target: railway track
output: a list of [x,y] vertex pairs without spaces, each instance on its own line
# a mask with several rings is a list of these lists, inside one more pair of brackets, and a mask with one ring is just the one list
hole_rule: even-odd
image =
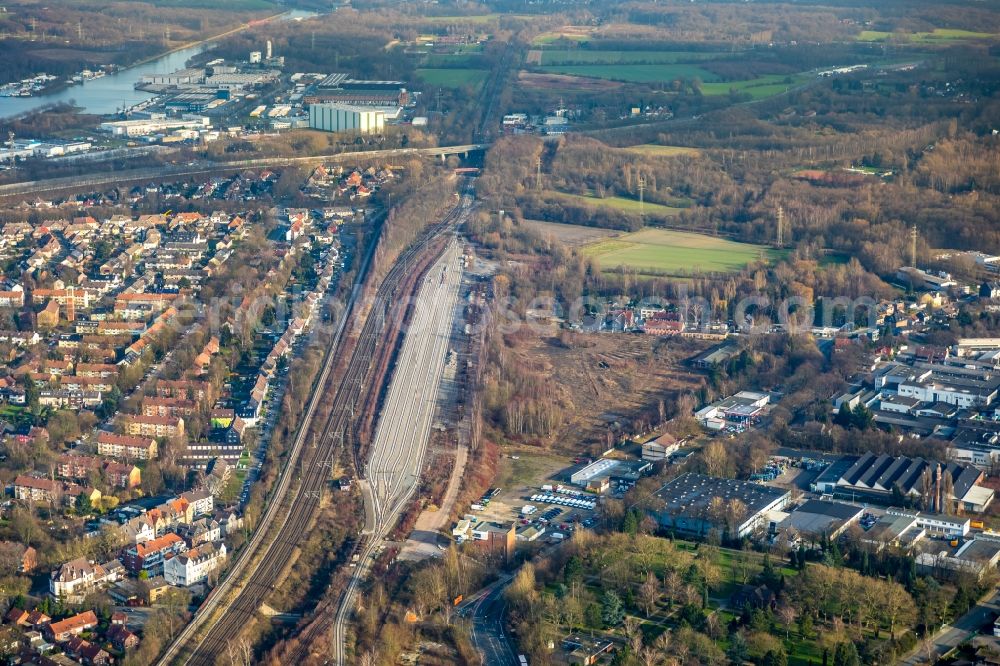
[[188,164],[114,171],[96,176],[78,176],[56,177],[42,180],[17,182],[0,185],[0,198],[66,190],[85,190],[89,188],[183,176],[212,175],[257,168],[269,168],[326,162],[398,158],[410,156],[445,157],[451,155],[459,155],[484,150],[490,146],[486,142],[455,146],[445,146],[430,148],[406,148],[348,152],[302,157],[281,157],[213,162],[206,161]]
[[[292,557],[295,549],[311,522],[330,476],[335,454],[343,444],[350,425],[385,317],[372,315],[380,312],[384,315],[412,261],[456,219],[456,211],[443,221],[429,228],[420,240],[404,251],[381,283],[333,399],[334,406],[319,436],[306,443],[317,406],[331,396],[323,394],[337,360],[347,323],[358,311],[358,298],[374,252],[374,246],[366,254],[348,306],[336,332],[315,390],[296,436],[291,455],[259,527],[225,579],[210,595],[188,626],[158,662],[164,666],[175,663],[212,666],[253,619]],[[251,559],[262,548],[266,549],[263,557],[249,573],[235,600],[224,608],[224,613],[217,619],[212,617]],[[279,517],[282,521],[272,541],[265,541]],[[206,622],[210,623],[203,638],[197,635]]]
[[[437,270],[431,271],[421,289],[421,302],[426,290],[434,307],[417,309],[409,333],[418,332],[420,337],[406,339],[415,342],[408,359],[400,361],[395,370],[365,470],[372,512],[369,538],[359,550],[358,565],[342,593],[333,626],[333,663],[346,666],[345,635],[354,595],[368,576],[373,561],[418,486],[421,466],[429,432],[438,381],[442,373],[450,328],[450,316],[457,301],[459,270],[448,271],[448,259],[457,259],[456,245],[445,250],[439,282]],[[464,215],[470,210],[471,199],[467,199],[457,214]],[[435,330],[444,321],[445,330]]]

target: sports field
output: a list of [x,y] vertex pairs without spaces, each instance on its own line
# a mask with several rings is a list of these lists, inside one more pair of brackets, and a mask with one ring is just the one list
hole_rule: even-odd
[[733,272],[762,257],[772,259],[780,254],[767,247],[689,232],[658,229],[644,229],[637,232],[595,242],[582,248],[582,253],[595,259],[605,272],[610,272],[621,266],[630,267],[640,274],[651,275],[685,275],[696,271],[709,272]]
[[573,200],[578,203],[588,205],[612,207],[630,213],[638,214],[642,212],[646,215],[656,217],[671,217],[680,213],[684,207],[690,205],[690,201],[678,201],[679,206],[670,206],[648,202],[643,203],[640,210],[640,204],[639,200],[615,196],[600,198],[593,196],[589,196],[550,191],[560,197]]
[[567,65],[606,64],[670,64],[703,60],[707,60],[718,57],[719,53],[703,52],[661,51],[611,51],[580,49],[554,49],[541,51],[541,64],[545,66]]
[[487,70],[471,69],[425,68],[416,70],[418,77],[427,84],[445,87],[460,88],[467,86],[478,88],[486,79],[489,73]]
[[680,146],[649,144],[642,144],[625,148],[630,152],[641,155],[654,157],[667,156],[696,156],[700,155],[700,151],[695,148]]
[[699,78],[703,81],[718,81],[717,75],[694,64],[595,64],[591,65],[562,65],[544,66],[540,69],[546,72],[569,75],[641,83],[669,82],[674,80]]

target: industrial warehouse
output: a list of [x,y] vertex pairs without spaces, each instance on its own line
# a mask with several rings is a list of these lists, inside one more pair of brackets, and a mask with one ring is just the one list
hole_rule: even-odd
[[661,527],[679,532],[703,536],[714,530],[728,533],[734,537],[744,537],[762,527],[768,512],[782,509],[789,503],[790,491],[751,482],[718,478],[692,473],[687,473],[669,481],[654,494],[664,504],[655,511]]
[[986,475],[977,468],[956,463],[943,464],[918,458],[888,456],[867,453],[860,457],[846,457],[827,468],[812,484],[813,492],[834,493],[841,497],[866,498],[884,502],[892,497],[917,499],[929,508],[940,511],[951,505],[959,505],[964,511],[983,512],[991,502],[994,494],[991,489],[978,485]]

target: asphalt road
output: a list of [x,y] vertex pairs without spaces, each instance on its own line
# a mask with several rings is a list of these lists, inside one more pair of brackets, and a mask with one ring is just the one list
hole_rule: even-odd
[[917,649],[900,662],[903,666],[918,666],[923,664],[934,663],[937,657],[941,656],[963,643],[973,635],[978,634],[982,626],[993,621],[1000,612],[1000,589],[985,600],[980,602],[967,613],[952,623],[944,626],[932,639],[934,656],[928,660],[928,651],[922,642]]
[[483,666],[518,666],[517,654],[513,645],[512,637],[504,629],[504,619],[508,605],[503,596],[511,579],[507,576],[496,583],[482,596],[464,610],[464,614],[471,619],[471,636],[474,646],[480,655]]

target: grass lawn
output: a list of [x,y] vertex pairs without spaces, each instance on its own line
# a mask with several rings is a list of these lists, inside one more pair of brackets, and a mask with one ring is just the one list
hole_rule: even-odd
[[607,51],[583,49],[554,49],[543,51],[541,65],[550,66],[574,64],[655,64],[671,64],[701,60],[708,60],[716,57],[720,54],[708,52],[656,51]]
[[454,88],[460,88],[468,86],[476,88],[480,87],[486,79],[489,73],[487,70],[475,69],[442,69],[429,68],[415,70],[421,80],[430,85]]
[[24,407],[10,404],[0,407],[0,418],[11,420],[19,420],[25,409]]
[[783,75],[768,75],[754,79],[743,81],[717,82],[707,82],[702,84],[701,89],[702,93],[707,96],[728,95],[731,90],[749,94],[754,101],[783,93],[788,89],[800,84],[809,78],[804,75],[787,76]]
[[[555,474],[566,467],[567,462],[565,457],[546,454],[532,451],[521,454],[518,459],[507,456],[502,457],[499,463],[495,486],[502,488],[506,491],[515,491],[519,495],[546,482]],[[509,498],[505,491],[504,498]],[[515,502],[520,501],[519,497]]]
[[729,272],[738,270],[761,257],[774,258],[781,253],[762,246],[694,233],[657,229],[645,229],[637,232],[585,246],[582,251],[585,255],[595,258],[605,271],[613,271],[616,267],[624,265],[634,269],[640,274],[655,275],[666,275],[691,272],[695,270],[711,272]]
[[[550,192],[563,198],[567,198],[583,204],[590,205],[612,207],[626,212],[639,214],[640,210],[640,204],[639,200],[615,196],[610,196],[602,198],[558,192]],[[689,206],[691,202],[678,200],[677,203],[682,205],[673,206],[644,202],[642,208],[644,214],[656,217],[671,217],[680,213],[683,208]]]
[[696,156],[700,155],[700,151],[695,148],[680,146],[669,146],[653,144],[640,144],[642,145],[631,146],[626,149],[639,155],[656,157],[663,156],[676,156],[681,155]]
[[703,81],[717,81],[717,75],[694,64],[626,64],[622,65],[594,64],[592,65],[563,65],[545,66],[541,68],[545,72],[593,78],[642,83],[666,82],[681,79],[690,79],[699,78]]
[[591,30],[586,27],[568,27],[561,30],[554,30],[541,33],[532,40],[531,44],[536,46],[550,44],[561,39],[579,42],[587,41],[590,37]]
[[457,54],[428,54],[422,63],[425,68],[467,68],[474,69],[476,64],[481,63],[481,59],[477,53],[461,53]]

